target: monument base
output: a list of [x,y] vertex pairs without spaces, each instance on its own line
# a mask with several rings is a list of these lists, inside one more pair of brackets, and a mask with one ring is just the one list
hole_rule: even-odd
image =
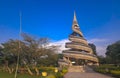
[[71,66],[68,68],[68,72],[85,72],[84,67],[85,66]]

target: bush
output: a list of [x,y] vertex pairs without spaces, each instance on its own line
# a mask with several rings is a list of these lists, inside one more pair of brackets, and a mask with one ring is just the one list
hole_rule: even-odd
[[61,72],[59,72],[55,74],[56,78],[63,78],[64,74]]
[[41,72],[53,73],[54,71],[54,67],[40,67],[39,70]]
[[54,75],[50,74],[52,75],[49,75],[45,78],[56,78],[55,75]]
[[107,69],[106,68],[110,70],[120,70],[120,67],[114,65],[110,65],[106,64],[105,65],[101,65],[97,68],[103,69]]
[[95,71],[104,70],[107,72],[110,72],[110,70],[120,70],[120,67],[117,67],[113,65],[101,65],[99,66],[94,68]]
[[119,66],[111,65],[101,65],[99,66],[94,68],[94,70],[100,73],[111,75],[115,77],[120,78],[120,67]]
[[97,72],[104,73],[105,74],[109,72],[109,71],[104,70],[106,69],[96,69]]
[[67,68],[63,68],[62,71],[63,74],[66,74],[68,72]]
[[114,76],[118,78],[120,78],[120,70],[111,70],[110,73]]

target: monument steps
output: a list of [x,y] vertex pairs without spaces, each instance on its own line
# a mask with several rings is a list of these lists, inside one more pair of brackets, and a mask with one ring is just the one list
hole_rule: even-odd
[[68,72],[85,72],[85,70],[83,66],[71,66],[68,68]]

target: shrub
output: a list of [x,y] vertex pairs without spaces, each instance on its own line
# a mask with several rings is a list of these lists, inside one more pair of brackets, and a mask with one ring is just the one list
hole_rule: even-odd
[[95,67],[94,70],[100,73],[107,74],[111,75],[115,77],[120,78],[120,67],[119,66],[111,65],[100,65],[99,67]]
[[56,78],[63,78],[64,74],[61,72],[59,72],[55,74]]
[[111,70],[110,73],[114,76],[120,78],[120,70]]
[[55,75],[54,75],[50,74],[52,75],[49,75],[45,78],[56,78]]
[[54,72],[54,67],[39,67],[39,71],[41,72],[45,72],[50,73]]
[[67,68],[63,68],[62,71],[63,74],[66,74],[68,72]]
[[96,69],[97,72],[104,73],[104,74],[109,72],[103,69]]

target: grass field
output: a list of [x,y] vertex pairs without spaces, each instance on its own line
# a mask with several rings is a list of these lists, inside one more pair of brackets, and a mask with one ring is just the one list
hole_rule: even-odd
[[[40,69],[39,67],[40,73],[40,75],[38,76],[34,75],[32,76],[28,74],[19,74],[18,73],[17,78],[63,78],[64,74],[67,73],[67,69],[65,68],[63,68],[60,72],[59,70],[56,74],[55,69],[56,68],[50,67],[41,67]],[[14,78],[14,73],[10,74],[7,72],[0,71],[0,78]],[[42,76],[42,72],[47,72],[47,76],[45,77]],[[34,74],[35,74],[35,73],[34,72]]]
[[[14,78],[14,74],[10,74],[6,72],[0,72],[0,78]],[[43,78],[40,76],[32,76],[25,74],[18,74],[17,78]]]

